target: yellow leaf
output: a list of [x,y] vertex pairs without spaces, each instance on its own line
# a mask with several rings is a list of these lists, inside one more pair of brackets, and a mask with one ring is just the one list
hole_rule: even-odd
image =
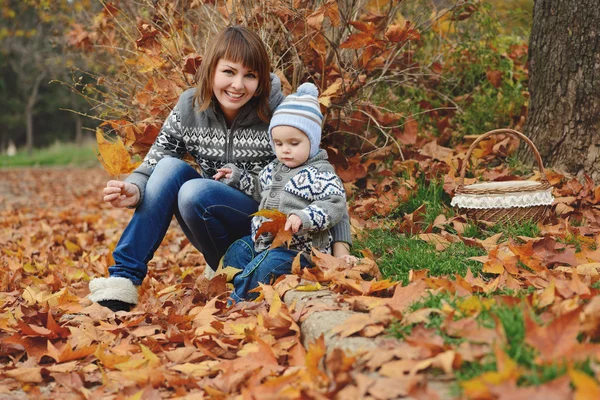
[[74,254],[80,251],[81,249],[81,247],[74,243],[68,240],[65,241],[65,246],[66,248],[69,252]]
[[120,370],[122,371],[126,371],[136,369],[147,363],[147,360],[143,358],[130,358],[128,361],[114,365],[115,368]]
[[[226,275],[226,278],[227,282],[231,282],[237,274],[241,272],[243,270],[230,266],[222,267],[224,266],[220,265],[219,266],[215,272],[215,276],[218,275],[222,274]],[[207,268],[209,268],[208,265]]]
[[455,33],[455,24],[451,19],[451,13],[446,10],[442,10],[443,15],[440,17],[434,16],[435,21],[433,23],[431,27],[432,30],[442,36],[444,36],[449,33]]
[[199,378],[212,374],[213,368],[220,362],[212,360],[208,360],[201,363],[190,363],[178,364],[169,368],[169,369],[177,371],[194,377]]
[[300,291],[308,291],[306,292],[313,291],[317,291],[322,289],[322,285],[318,282],[313,283],[315,284],[305,285],[301,285],[296,287],[295,290]]
[[490,386],[496,386],[513,379],[515,380],[519,377],[521,373],[516,362],[513,360],[497,345],[494,350],[496,355],[497,365],[497,371],[487,372],[477,377],[461,383],[465,395],[470,398],[487,398]]
[[37,272],[38,270],[37,268],[30,263],[25,263],[27,264],[23,265],[23,270],[28,273],[30,273],[32,274]]
[[469,316],[480,313],[484,309],[489,310],[495,301],[491,299],[483,299],[477,296],[471,296],[463,300],[459,300],[457,309],[458,308],[465,316]]
[[600,388],[595,380],[591,377],[583,372],[575,370],[569,369],[568,373],[571,378],[571,380],[576,389],[574,400],[596,400],[600,398]]
[[106,140],[101,128],[96,128],[96,136],[99,153],[98,158],[106,171],[112,176],[117,177],[122,174],[127,174],[133,171],[140,163],[131,163],[131,157],[124,145],[120,137],[113,143]]
[[[543,291],[537,298],[537,302],[536,306],[539,308],[543,308],[550,305],[554,303],[555,297],[555,282],[553,278],[548,285]],[[536,300],[534,296],[534,305]]]
[[331,104],[331,98],[336,96],[338,91],[340,88],[342,84],[342,79],[338,78],[335,82],[328,87],[319,97],[319,103],[328,108]]
[[270,303],[269,316],[273,317],[277,317],[278,316],[282,306],[282,302],[280,297],[279,296],[276,291],[273,291],[272,298],[271,296]]
[[178,286],[179,285],[171,285],[161,290],[156,294],[161,295],[173,292],[177,290]]
[[144,389],[143,389],[139,391],[138,392],[131,396],[126,397],[127,400],[141,400],[144,393]]
[[148,365],[151,367],[157,366],[161,363],[159,358],[146,346],[142,344],[140,344],[140,346],[142,353],[144,357],[148,362]]

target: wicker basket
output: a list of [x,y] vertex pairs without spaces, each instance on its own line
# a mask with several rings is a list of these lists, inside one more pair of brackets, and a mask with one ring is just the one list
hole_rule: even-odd
[[[477,138],[469,148],[461,169],[460,176],[451,205],[457,208],[459,212],[474,220],[483,220],[493,222],[501,221],[510,224],[518,223],[527,220],[535,222],[542,220],[547,216],[553,202],[552,188],[547,180],[540,155],[532,141],[520,132],[509,129],[498,129],[486,133]],[[499,133],[507,133],[525,141],[534,153],[540,173],[540,182],[530,181],[512,181],[480,183],[464,186],[464,181],[466,169],[472,154],[477,144],[490,136]]]

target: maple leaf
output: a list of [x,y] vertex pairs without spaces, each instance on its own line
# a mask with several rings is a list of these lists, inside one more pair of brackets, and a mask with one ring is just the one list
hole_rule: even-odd
[[261,234],[268,233],[273,236],[273,241],[270,248],[276,248],[286,244],[287,248],[291,242],[293,234],[291,230],[285,230],[285,224],[287,220],[287,216],[278,210],[268,210],[264,209],[252,214],[252,216],[261,216],[270,219],[270,221],[263,222],[257,231],[255,237],[255,241]]
[[410,21],[406,21],[404,26],[398,25],[389,25],[386,30],[384,35],[389,41],[394,42],[401,42],[407,40],[417,40],[420,36],[416,30],[410,28],[411,24]]
[[307,18],[307,25],[318,31],[322,30],[322,25],[325,17],[327,16],[330,20],[332,26],[339,26],[340,22],[340,17],[338,5],[337,1],[333,0],[329,0],[310,15]]
[[66,362],[84,358],[96,352],[98,346],[87,346],[84,348],[74,350],[68,340],[63,346],[58,348],[53,345],[50,341],[47,342],[48,350],[47,355],[54,359],[57,362],[61,363]]
[[347,160],[348,168],[344,169],[339,167],[336,171],[340,178],[344,182],[352,182],[358,179],[364,178],[367,174],[367,171],[365,167],[361,162],[360,155],[357,155],[348,159]]
[[579,308],[560,316],[546,326],[538,326],[531,318],[528,313],[524,313],[525,327],[525,341],[540,352],[539,360],[543,362],[552,362],[567,356],[579,343],[577,339],[581,326],[579,316],[581,310]]
[[118,177],[122,174],[129,174],[136,168],[139,166],[140,162],[132,163],[130,155],[125,147],[121,138],[118,136],[116,141],[112,143],[106,140],[103,132],[101,128],[97,128],[96,135],[99,153],[98,158],[106,171],[113,177]]

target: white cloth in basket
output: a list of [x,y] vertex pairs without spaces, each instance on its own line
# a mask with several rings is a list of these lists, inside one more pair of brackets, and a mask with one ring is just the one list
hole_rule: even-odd
[[552,193],[552,188],[536,191],[519,191],[520,188],[528,188],[539,184],[539,182],[531,181],[506,181],[504,182],[491,182],[474,184],[465,186],[465,189],[493,190],[496,189],[504,190],[507,188],[514,188],[514,192],[508,192],[501,194],[458,194],[452,199],[451,204],[454,207],[470,209],[510,208],[521,207],[527,207],[545,205],[551,205],[554,200]]

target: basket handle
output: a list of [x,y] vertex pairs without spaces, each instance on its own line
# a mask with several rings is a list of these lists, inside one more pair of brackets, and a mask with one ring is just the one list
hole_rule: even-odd
[[488,132],[480,136],[473,142],[469,148],[463,163],[460,173],[460,178],[459,183],[456,189],[459,190],[464,188],[464,180],[467,166],[471,158],[471,156],[477,144],[486,139],[492,135],[500,133],[507,133],[526,142],[527,144],[533,152],[537,162],[542,182],[547,182],[546,176],[541,157],[536,147],[532,141],[522,133],[512,129],[497,129]]

